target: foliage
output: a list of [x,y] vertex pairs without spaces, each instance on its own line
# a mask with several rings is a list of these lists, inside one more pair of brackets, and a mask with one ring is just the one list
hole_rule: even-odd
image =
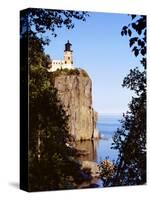
[[44,50],[44,49],[38,38],[39,37],[32,35],[34,36],[30,36],[28,39],[28,61],[29,65],[40,66],[47,67],[49,62],[50,62],[51,59],[50,58],[48,55],[43,54]]
[[146,45],[146,16],[141,16],[131,15],[132,20],[128,26],[124,26],[121,33],[123,35],[129,35],[129,44],[132,51],[136,57],[139,57],[141,64],[141,66],[131,69],[129,74],[124,78],[122,86],[128,88],[133,91],[134,91],[135,95],[134,96],[129,104],[129,110],[123,115],[123,119],[121,121],[122,127],[116,131],[112,148],[118,150],[119,152],[118,158],[116,164],[116,171],[113,177],[104,182],[104,186],[121,185],[137,185],[146,183]]
[[67,145],[70,142],[71,138],[68,131],[68,118],[65,113],[62,106],[57,98],[57,91],[53,87],[50,81],[50,73],[47,72],[45,68],[41,67],[37,67],[31,66],[30,70],[29,93],[29,109],[30,123],[29,130],[30,128],[29,143],[29,178],[30,190],[33,191],[41,190],[60,189],[66,188],[73,186],[74,177],[76,177],[79,172],[79,165],[74,161],[73,156],[75,156],[75,150]]
[[104,160],[100,163],[99,169],[100,167],[100,176],[103,181],[104,181],[110,177],[112,177],[114,173],[114,169],[115,171],[113,163],[111,162],[107,159],[106,159]]
[[88,73],[83,69],[80,69],[81,74],[85,77],[89,77]]
[[55,77],[59,75],[79,75],[80,73],[81,72],[77,69],[71,69],[65,68],[63,69],[57,69],[56,71],[52,72],[54,78]]
[[[63,26],[67,28],[68,29],[73,29],[75,25],[75,20],[87,21],[86,20],[87,15],[88,17],[88,13],[83,11],[84,12],[76,11],[60,10],[42,9],[31,8],[21,11],[20,22],[20,39],[21,47],[22,51],[26,49],[23,48],[28,44],[28,56],[29,54],[28,61],[29,65],[38,65],[46,67],[48,63],[49,63],[51,59],[48,55],[43,55],[44,50],[44,46],[49,44],[50,40],[50,35],[57,36],[57,29],[62,28]],[[24,61],[23,57],[20,62]],[[23,56],[26,52],[22,52]],[[21,63],[22,67],[25,63]],[[49,32],[49,36],[46,35],[48,35]]]
[[79,75],[80,73],[81,72],[77,69],[72,69],[68,70],[67,74],[70,75]]
[[25,68],[27,63],[27,61],[30,66],[40,66],[47,67],[49,62],[51,60],[49,56],[44,54],[44,49],[42,44],[38,37],[33,35],[28,36],[28,34],[24,35],[21,35],[20,42],[20,50],[21,48],[20,61],[21,67]]
[[55,77],[61,75],[80,75],[80,74],[85,77],[89,77],[86,71],[82,69],[77,68],[79,69],[76,68],[74,69],[63,68],[65,69],[57,69],[56,71],[52,72],[52,77]]
[[[128,35],[129,37],[129,45],[133,52],[135,56],[138,56],[140,53],[143,57],[144,58],[140,61],[144,62],[144,66],[146,66],[146,56],[145,58],[146,52],[146,18],[145,16],[141,16],[139,17],[135,15],[131,15],[132,20],[130,24],[127,25],[129,26],[124,26],[122,29],[121,33],[122,37],[124,35]],[[138,36],[134,34],[135,31],[138,35]]]
[[55,29],[65,26],[69,29],[74,27],[73,18],[85,21],[86,12],[39,9],[27,9],[22,12],[21,17],[20,33],[21,61],[21,72],[24,72],[27,67],[29,70],[29,131],[29,150],[28,154],[29,160],[29,190],[31,191],[63,189],[72,188],[76,187],[75,184],[81,178],[80,173],[80,165],[74,160],[75,154],[75,150],[70,144],[71,137],[68,130],[68,118],[61,104],[57,98],[57,91],[54,87],[52,81],[51,73],[48,73],[46,67],[50,59],[44,52],[44,45],[48,44],[49,40],[43,35],[49,30],[52,35],[56,36]]
[[62,10],[42,9],[28,8],[30,9],[24,10],[23,18],[22,16],[21,19],[21,27],[20,25],[21,30],[20,31],[22,36],[26,35],[30,36],[35,37],[35,36],[39,38],[41,45],[44,45],[49,44],[49,38],[44,35],[45,33],[49,31],[49,33],[55,37],[57,36],[56,29],[59,28],[65,27],[68,29],[73,29],[75,25],[76,24],[72,21],[75,20],[87,21],[86,20],[87,15],[88,17],[88,13],[83,11],[76,11]]

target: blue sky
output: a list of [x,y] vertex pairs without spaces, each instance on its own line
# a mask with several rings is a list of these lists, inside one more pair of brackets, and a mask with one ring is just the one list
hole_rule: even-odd
[[135,58],[132,54],[129,46],[127,37],[122,37],[120,33],[122,26],[127,25],[130,21],[130,16],[123,14],[95,13],[92,12],[85,22],[79,21],[74,21],[75,25],[75,28],[71,30],[65,29],[67,28],[62,28],[56,31],[58,35],[55,39],[51,36],[51,41],[49,46],[45,47],[45,52],[50,55],[52,59],[63,59],[64,45],[68,39],[72,44],[74,63],[75,66],[85,69],[88,73],[92,80],[93,106],[96,111],[100,114],[105,113],[124,113],[127,109],[127,105],[130,100],[132,95],[129,90],[121,86],[123,79],[128,73],[129,69],[139,65],[138,59]]

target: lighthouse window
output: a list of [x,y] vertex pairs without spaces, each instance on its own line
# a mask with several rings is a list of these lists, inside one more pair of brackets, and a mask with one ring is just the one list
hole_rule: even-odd
[[68,57],[68,60],[70,60],[70,57]]

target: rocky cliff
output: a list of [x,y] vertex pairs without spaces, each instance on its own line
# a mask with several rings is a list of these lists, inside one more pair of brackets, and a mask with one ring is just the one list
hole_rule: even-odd
[[57,87],[58,92],[58,96],[61,102],[64,106],[64,108],[66,112],[69,116],[69,125],[71,136],[72,134],[75,139],[76,140],[88,140],[99,136],[96,130],[96,125],[97,115],[92,106],[92,82],[90,78],[86,72],[84,70],[80,69],[76,70],[65,70],[53,72],[55,76],[54,77],[54,85],[56,89]]

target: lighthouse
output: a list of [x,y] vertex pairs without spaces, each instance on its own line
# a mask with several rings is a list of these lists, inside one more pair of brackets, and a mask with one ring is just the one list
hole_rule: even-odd
[[65,45],[64,56],[64,64],[69,65],[73,65],[73,54],[72,56],[73,51],[71,49],[72,44],[69,42],[69,39],[68,41]]
[[73,51],[71,49],[72,44],[69,41],[69,39],[65,45],[64,54],[64,59],[62,60],[52,60],[48,67],[48,71],[51,72],[53,72],[57,70],[58,69],[74,69],[75,67],[73,65]]

